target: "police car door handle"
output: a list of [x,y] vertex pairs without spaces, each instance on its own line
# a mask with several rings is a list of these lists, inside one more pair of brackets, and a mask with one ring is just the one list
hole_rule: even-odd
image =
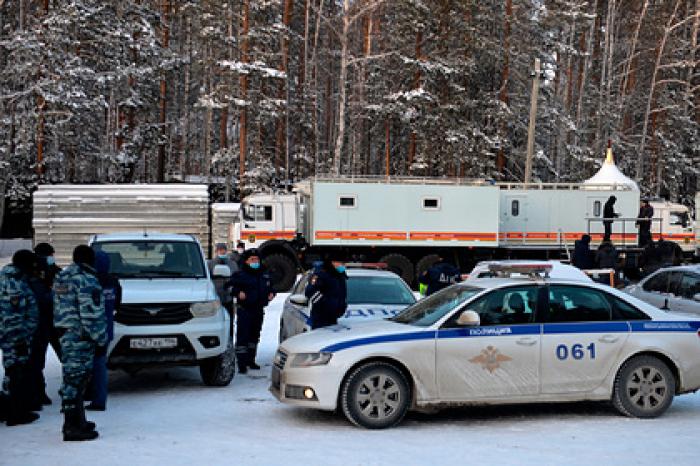
[[605,343],[614,343],[618,341],[619,340],[619,336],[609,335],[605,335],[600,338],[599,339],[600,342]]
[[524,337],[517,340],[516,343],[520,345],[527,346],[531,346],[537,343],[538,339],[533,337]]

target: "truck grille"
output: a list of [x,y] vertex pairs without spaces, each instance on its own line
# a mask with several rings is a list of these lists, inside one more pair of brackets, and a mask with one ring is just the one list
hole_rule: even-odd
[[123,325],[132,326],[180,324],[188,321],[193,318],[190,309],[190,303],[172,303],[152,304],[124,304],[120,305],[115,315],[115,321]]

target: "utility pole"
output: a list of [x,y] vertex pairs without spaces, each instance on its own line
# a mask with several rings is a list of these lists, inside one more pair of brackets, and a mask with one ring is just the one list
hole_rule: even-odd
[[534,141],[536,122],[540,74],[541,74],[539,58],[535,58],[535,68],[533,76],[533,80],[532,89],[528,131],[527,150],[525,168],[524,183],[531,183],[532,162],[534,147]]

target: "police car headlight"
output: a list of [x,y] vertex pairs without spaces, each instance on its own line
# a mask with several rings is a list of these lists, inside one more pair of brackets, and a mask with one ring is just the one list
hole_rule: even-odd
[[319,366],[328,364],[332,357],[332,353],[320,352],[315,353],[300,353],[294,355],[291,361],[291,367],[306,367]]
[[207,317],[211,317],[215,315],[219,310],[221,305],[219,299],[214,301],[200,302],[191,304],[190,309],[193,316],[197,318]]

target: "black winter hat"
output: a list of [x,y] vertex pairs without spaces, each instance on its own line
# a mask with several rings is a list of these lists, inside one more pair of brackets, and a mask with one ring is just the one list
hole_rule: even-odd
[[94,266],[95,260],[95,253],[93,249],[86,245],[79,245],[74,249],[73,254],[73,261],[77,264],[85,264],[90,266]]
[[261,258],[259,251],[257,248],[251,248],[253,249],[248,249],[244,251],[245,252],[241,255],[241,259],[244,263],[249,258],[252,256],[257,256],[255,257]]
[[37,258],[34,252],[26,249],[22,249],[15,252],[12,259],[12,264],[22,272],[27,274],[31,274],[34,270],[36,266],[37,262]]
[[35,246],[34,251],[37,255],[41,256],[46,257],[53,255],[55,252],[54,248],[48,243],[44,242],[40,243]]

